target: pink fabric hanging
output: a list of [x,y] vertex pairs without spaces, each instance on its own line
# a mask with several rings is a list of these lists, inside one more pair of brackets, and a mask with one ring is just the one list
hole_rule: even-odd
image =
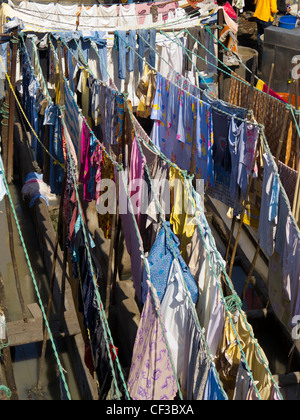
[[148,294],[141,317],[134,347],[131,368],[128,381],[128,388],[130,395],[133,400],[174,400],[178,389],[168,353],[159,317],[156,308],[157,306],[161,319],[160,304],[155,288],[153,297],[149,284]]

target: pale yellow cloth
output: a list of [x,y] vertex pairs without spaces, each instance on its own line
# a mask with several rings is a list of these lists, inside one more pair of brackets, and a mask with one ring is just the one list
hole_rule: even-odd
[[[223,335],[219,348],[217,366],[221,380],[228,395],[229,399],[232,399],[238,370],[241,361],[244,360],[230,319],[231,318],[234,324],[234,327],[238,335],[240,344],[245,355],[248,365],[252,372],[253,378],[262,400],[269,400],[272,392],[273,384],[271,378],[266,369],[263,360],[268,363],[267,357],[259,344],[255,345],[255,339],[251,337],[250,332],[254,336],[252,326],[245,323],[246,316],[243,311],[236,317],[230,314],[226,317]],[[260,355],[258,350],[260,350]]]
[[173,227],[173,230],[176,235],[185,235],[186,238],[192,238],[194,232],[196,227],[195,221],[193,217],[192,207],[189,195],[185,186],[184,178],[178,170],[171,166],[170,171],[169,177],[171,194],[171,202],[173,205],[171,214],[170,218],[170,222]]

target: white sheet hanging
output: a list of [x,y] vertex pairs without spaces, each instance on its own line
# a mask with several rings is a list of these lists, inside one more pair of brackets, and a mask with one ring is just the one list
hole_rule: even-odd
[[94,5],[90,7],[86,6],[82,6],[82,8],[79,19],[79,23],[78,30],[89,30],[96,31],[100,29],[100,20],[98,15],[99,11],[98,5]]
[[138,17],[136,16],[135,3],[128,5],[120,5],[119,10],[119,14],[118,27],[121,28],[133,28],[137,26],[138,26]]
[[78,6],[76,5],[64,5],[57,3],[55,4],[57,17],[58,26],[60,30],[69,31],[76,31],[77,27],[77,18]]
[[100,27],[110,28],[114,29],[118,24],[118,8],[120,7],[115,4],[110,6],[99,5],[99,19]]

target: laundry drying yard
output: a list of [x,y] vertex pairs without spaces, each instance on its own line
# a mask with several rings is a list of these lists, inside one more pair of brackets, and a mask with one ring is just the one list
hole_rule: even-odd
[[300,400],[299,313],[299,121],[298,80],[295,72],[298,32],[296,3],[287,16],[295,16],[295,28],[284,27],[280,13],[264,34],[262,50],[257,49],[258,36],[254,5],[224,2],[141,2],[124,4],[19,2],[10,0],[1,4],[0,57],[1,138],[0,187],[0,400],[101,400],[107,408],[125,401],[132,406],[160,400],[197,404],[201,400]]

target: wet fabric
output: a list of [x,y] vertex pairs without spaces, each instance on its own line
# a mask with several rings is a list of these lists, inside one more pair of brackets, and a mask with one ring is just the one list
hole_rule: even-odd
[[131,200],[134,205],[135,209],[135,215],[137,223],[140,228],[141,214],[143,211],[143,199],[142,201],[143,193],[143,184],[142,182],[144,178],[144,174],[146,162],[145,157],[143,157],[137,139],[135,138],[132,145],[131,155],[130,172],[130,186],[131,184],[130,192],[130,196]]
[[[137,32],[138,46],[139,62],[139,66],[140,76],[143,73],[144,61],[141,57],[145,57],[145,53],[149,50],[149,58],[147,61],[153,69],[154,67],[155,69],[156,57],[156,29],[139,29]],[[150,45],[152,47],[149,47],[149,43]]]
[[172,166],[170,169],[169,182],[170,180],[170,189],[174,196],[174,201],[170,218],[170,222],[173,228],[173,232],[177,235],[184,235],[188,238],[192,237],[196,227],[196,224],[193,215],[194,213],[190,197],[186,189],[186,185],[184,179],[179,171]]
[[209,372],[206,384],[204,393],[203,400],[227,400],[226,396],[225,396],[220,384],[217,378],[217,375],[214,366],[212,365]]
[[[160,230],[153,246],[145,263],[148,264],[150,273],[151,281],[157,292],[159,300],[162,301],[165,293],[171,267],[175,258],[178,260],[186,283],[186,285],[191,294],[191,298],[194,303],[197,303],[198,291],[195,281],[179,250],[179,241],[170,228],[170,223],[164,223]],[[148,290],[147,277],[147,272],[144,266],[143,272],[142,295],[142,301],[145,302]]]
[[161,311],[164,321],[166,329],[166,334],[172,356],[172,360],[174,365],[176,374],[178,379],[180,378],[183,370],[185,351],[185,338],[187,330],[189,315],[191,311],[191,305],[189,300],[188,293],[180,266],[177,260],[173,260],[170,270],[165,294],[161,304]]
[[149,287],[147,294],[141,317],[133,351],[133,356],[127,385],[130,395],[133,400],[173,400],[177,392],[177,386],[168,352],[167,345],[164,337],[165,331],[165,327],[159,322],[162,317],[160,310],[160,304],[154,288],[152,293]]
[[81,146],[81,161],[79,177],[79,182],[84,183],[83,196],[84,200],[88,202],[92,201],[94,197],[94,187],[95,171],[93,167],[91,162],[91,158],[95,150],[97,141],[91,133],[89,128],[87,126],[84,120],[82,129]]
[[[59,162],[64,163],[63,141],[62,132],[62,125],[60,117],[60,111],[58,105],[50,105],[45,109],[44,125],[49,125],[49,151],[54,158]],[[50,167],[49,184],[51,188],[51,192],[60,196],[64,174],[63,168],[59,165],[55,164],[51,158],[50,161]]]
[[228,141],[229,130],[232,116],[236,116],[237,118],[244,119],[246,113],[245,109],[229,106],[225,102],[211,98],[207,93],[203,92],[202,99],[212,106],[213,131],[214,133],[214,149],[213,153],[215,174],[213,187],[208,188],[207,193],[212,197],[222,202],[228,206],[234,209],[234,214],[238,215],[241,211],[241,207],[239,198],[233,197],[229,190],[230,186],[231,171],[232,167]]
[[[153,142],[171,161],[175,163],[181,168],[195,173],[197,178],[202,179],[212,185],[214,177],[213,154],[213,144],[214,140],[212,119],[209,105],[183,90],[178,87],[158,73],[156,87],[156,93],[154,98],[151,119],[155,120],[151,136]],[[195,165],[192,169],[192,147],[194,128],[194,117],[197,116],[195,135],[195,146],[194,159]]]
[[290,302],[290,322],[293,327],[296,324],[293,321],[294,316],[299,316],[300,312],[300,257],[299,259],[300,251],[300,243],[298,230],[292,217],[289,213],[286,225],[286,237],[284,250],[283,263],[283,284],[288,298]]
[[129,30],[129,34],[128,32],[119,30],[115,32],[115,47],[118,51],[118,73],[119,79],[126,79],[126,69],[131,73],[134,69],[134,63],[136,56],[135,52],[136,48],[136,30]]
[[231,158],[231,167],[230,186],[229,190],[232,196],[236,199],[238,198],[238,187],[240,187],[244,198],[246,198],[247,189],[248,185],[248,180],[245,162],[246,148],[247,136],[246,127],[246,123],[242,123],[238,126],[235,119],[232,118],[230,126],[228,139]]
[[273,255],[275,244],[276,227],[278,220],[279,185],[278,177],[272,164],[271,157],[267,154],[263,154],[264,165],[263,186],[260,213],[258,235],[261,247],[267,254],[269,256]]
[[184,354],[182,378],[181,383],[183,392],[187,400],[202,400],[204,396],[204,393],[211,365],[211,361],[204,343],[199,327],[191,310],[188,312],[188,319],[186,325],[186,330],[184,336]]
[[[241,348],[243,349],[249,367],[251,371],[259,393],[262,400],[269,400],[271,393],[273,384],[271,378],[266,369],[263,360],[267,361],[265,353],[253,337],[253,330],[251,326],[245,322],[246,316],[243,312],[239,312],[236,316],[232,314],[227,313],[223,335],[219,348],[218,358],[216,364],[220,379],[227,394],[230,401],[233,397],[237,376],[240,364],[243,359]],[[236,337],[235,330],[237,334]]]

